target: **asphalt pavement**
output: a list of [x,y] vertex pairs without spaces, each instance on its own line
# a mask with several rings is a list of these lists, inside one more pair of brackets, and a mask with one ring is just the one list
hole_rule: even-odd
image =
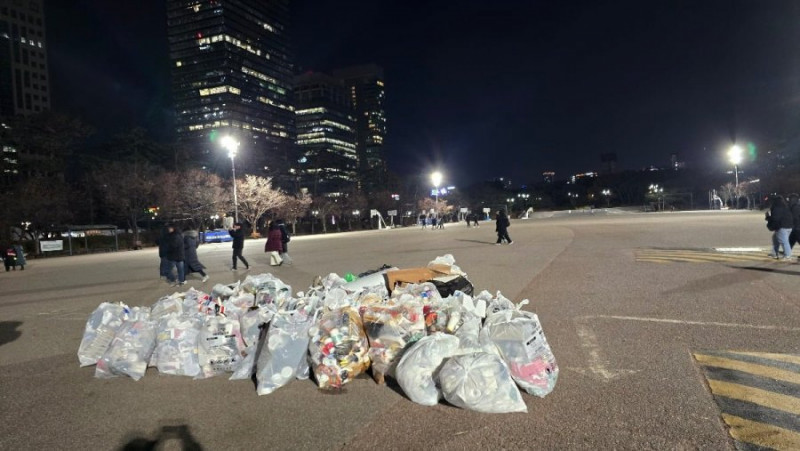
[[[257,396],[252,383],[219,377],[203,380],[161,375],[151,367],[143,379],[94,379],[94,367],[80,368],[76,353],[87,317],[101,301],[122,301],[130,305],[149,305],[174,289],[159,279],[156,249],[58,258],[30,259],[25,271],[0,273],[0,449],[144,449],[155,440],[197,445],[204,449],[716,449],[767,445],[749,442],[738,426],[769,423],[768,416],[731,421],[718,399],[720,391],[710,389],[732,381],[708,382],[721,372],[700,359],[757,355],[764,361],[786,360],[789,366],[776,367],[790,388],[780,388],[785,411],[793,408],[792,362],[800,353],[800,265],[765,258],[771,240],[760,212],[608,213],[600,210],[513,221],[509,232],[515,243],[496,247],[493,222],[469,228],[463,222],[438,230],[410,228],[293,238],[290,247],[294,266],[269,267],[262,240],[247,241],[244,253],[251,263],[251,271],[230,271],[230,244],[205,244],[197,252],[211,276],[207,284],[192,278],[188,284],[200,290],[270,271],[297,290],[305,290],[317,275],[357,273],[387,264],[402,267],[422,266],[437,256],[450,252],[478,290],[499,291],[513,300],[531,299],[525,309],[537,312],[561,370],[555,390],[544,399],[524,394],[529,413],[492,415],[466,411],[444,404],[433,407],[416,406],[394,386],[379,386],[367,377],[356,379],[337,395],[321,393],[311,381],[295,381],[267,396]],[[778,428],[787,432],[775,448],[789,448],[800,427],[789,419]]]

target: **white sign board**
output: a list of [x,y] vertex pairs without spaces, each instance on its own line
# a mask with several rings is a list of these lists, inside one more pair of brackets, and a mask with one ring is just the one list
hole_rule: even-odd
[[392,216],[397,216],[397,210],[389,210],[387,213],[387,215],[391,217]]
[[483,208],[483,212],[486,213],[488,213],[492,210],[489,208]]
[[63,251],[63,240],[49,240],[47,241],[40,241],[41,252],[56,251]]
[[379,216],[379,212],[377,210],[373,209],[371,209],[370,212],[370,217],[372,217]]
[[461,213],[466,213],[468,212],[468,208],[464,207],[463,207],[459,209]]

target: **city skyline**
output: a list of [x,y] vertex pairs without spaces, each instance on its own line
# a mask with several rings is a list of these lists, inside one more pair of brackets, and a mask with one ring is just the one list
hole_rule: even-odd
[[[415,4],[392,2],[359,7],[301,0],[291,3],[298,73],[307,70],[327,72],[348,65],[375,62],[386,69],[388,133],[385,144],[389,169],[403,175],[416,175],[436,166],[446,172],[448,183],[464,184],[503,175],[521,183],[539,180],[543,171],[564,175],[602,169],[601,154],[616,152],[619,169],[635,169],[652,165],[667,166],[673,153],[691,165],[725,169],[724,151],[733,141],[754,143],[759,150],[767,150],[794,131],[798,59],[791,45],[797,34],[798,7],[787,1],[763,3],[709,1],[690,5],[667,4],[643,5],[638,2],[572,2],[555,5],[465,2],[456,11],[434,4],[420,17]],[[81,115],[104,131],[124,124],[145,126],[160,140],[170,137],[162,125],[169,120],[164,68],[158,62],[167,52],[152,44],[167,25],[151,20],[162,7],[157,1],[128,6],[86,0],[77,7],[45,1],[52,50],[53,108]]]

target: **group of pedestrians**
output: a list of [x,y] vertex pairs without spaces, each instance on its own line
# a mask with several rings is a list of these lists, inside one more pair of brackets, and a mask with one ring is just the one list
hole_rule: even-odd
[[[186,284],[186,277],[196,272],[204,283],[210,278],[205,271],[206,267],[198,260],[197,249],[201,241],[198,231],[191,222],[182,233],[174,223],[166,225],[157,241],[159,247],[160,267],[160,277],[175,286]],[[280,263],[292,264],[292,260],[288,253],[288,244],[290,240],[290,235],[283,220],[270,221],[267,243],[265,247],[265,252],[276,251],[280,257]],[[228,231],[232,239],[232,247],[231,270],[236,272],[239,261],[244,265],[246,270],[250,269],[249,263],[243,255],[245,232],[242,224],[237,222]]]
[[291,237],[283,220],[279,219],[278,220],[270,221],[268,227],[267,240],[265,244],[265,253],[271,253],[270,264],[273,266],[279,266],[285,264],[292,264],[292,260],[288,253],[288,247]]
[[[797,194],[790,194],[788,202],[781,196],[773,196],[770,205],[770,210],[766,213],[767,229],[773,232],[772,237],[773,250],[768,256],[786,261],[793,261],[792,249],[795,244],[800,241],[800,196]],[[780,250],[783,247],[783,257],[781,257]]]
[[200,243],[198,231],[190,224],[185,232],[181,232],[174,224],[168,224],[162,231],[161,235],[157,241],[159,246],[160,268],[160,276],[172,285],[186,285],[186,274],[196,273],[200,275],[202,282],[206,282],[209,277],[204,271],[205,267],[199,260],[196,250]]

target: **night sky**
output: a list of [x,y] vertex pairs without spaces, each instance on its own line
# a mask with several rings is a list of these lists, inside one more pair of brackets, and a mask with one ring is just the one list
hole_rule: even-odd
[[[651,165],[666,166],[672,153],[695,166],[724,168],[724,150],[733,142],[753,142],[761,153],[800,128],[800,2],[792,0],[738,1],[483,1],[463,0],[455,2],[292,0],[295,53],[298,70],[326,71],[344,65],[374,62],[386,68],[388,135],[386,142],[390,169],[403,175],[426,173],[436,166],[446,174],[445,183],[460,185],[504,175],[519,183],[541,180],[542,170],[555,170],[558,177],[599,169],[601,153],[617,152],[619,168],[636,169]],[[79,115],[105,134],[133,125],[145,126],[159,140],[171,139],[169,75],[164,4],[158,0],[45,0],[53,103],[56,110]]]

